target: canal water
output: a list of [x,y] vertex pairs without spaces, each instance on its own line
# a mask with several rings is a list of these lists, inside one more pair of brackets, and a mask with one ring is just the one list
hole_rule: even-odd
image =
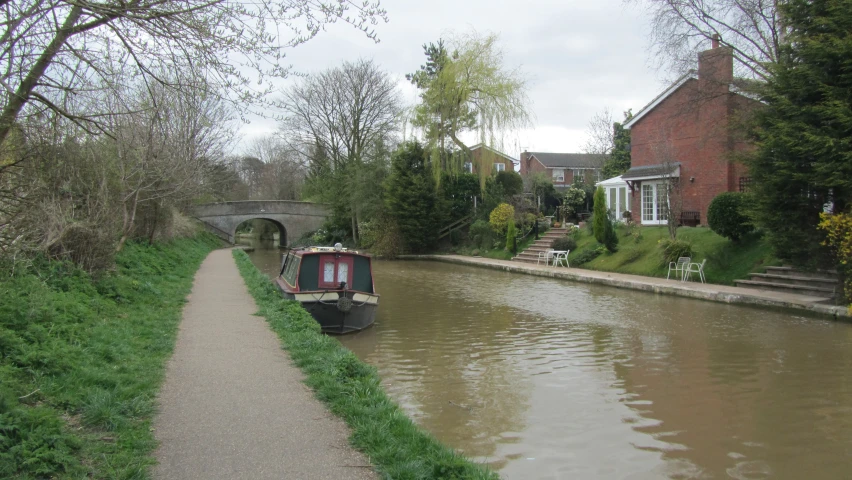
[[[374,261],[375,284],[382,298],[374,328],[338,340],[379,371],[387,392],[422,426],[443,442],[492,467],[507,479],[786,478],[848,478],[852,473],[852,326],[789,313],[713,303],[434,262]],[[250,255],[258,266],[273,276],[280,260],[276,250],[257,250]]]

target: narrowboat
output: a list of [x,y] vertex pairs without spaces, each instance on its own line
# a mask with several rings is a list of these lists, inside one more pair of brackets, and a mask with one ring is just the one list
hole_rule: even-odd
[[305,247],[291,250],[284,256],[279,274],[275,281],[285,299],[296,300],[316,319],[325,333],[342,334],[358,331],[373,325],[380,295],[375,292],[370,256],[345,249],[339,243],[332,247]]

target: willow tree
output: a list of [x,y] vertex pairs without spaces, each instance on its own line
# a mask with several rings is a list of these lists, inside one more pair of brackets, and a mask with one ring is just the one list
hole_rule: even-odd
[[[422,129],[434,166],[433,171],[438,179],[443,171],[459,172],[464,162],[473,160],[470,148],[461,138],[467,133],[476,133],[481,144],[490,145],[500,144],[503,134],[531,125],[526,83],[520,70],[508,68],[504,65],[504,56],[496,34],[479,35],[476,31],[452,36],[446,44],[443,39],[423,46],[428,62],[406,78],[420,90],[420,102],[414,109],[413,125]],[[491,163],[483,161],[478,170],[483,177],[491,172]],[[449,155],[450,150],[458,150],[462,155]]]

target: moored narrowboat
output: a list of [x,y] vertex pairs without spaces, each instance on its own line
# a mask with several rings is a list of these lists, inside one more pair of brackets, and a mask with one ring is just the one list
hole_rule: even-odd
[[343,334],[358,331],[368,327],[374,322],[379,296],[375,291],[370,256],[342,248],[339,243],[332,247],[307,247],[291,250],[284,256],[279,275],[274,281],[286,299],[299,301],[321,326],[324,333]]

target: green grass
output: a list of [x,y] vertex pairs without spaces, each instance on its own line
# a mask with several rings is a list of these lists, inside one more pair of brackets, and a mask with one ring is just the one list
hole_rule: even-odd
[[[503,260],[511,260],[515,255],[503,247],[488,249],[479,249],[470,245],[463,244],[453,248],[449,251],[439,253],[449,253],[470,256],[475,253],[479,256],[489,258]],[[526,237],[517,241],[517,251],[520,253],[535,241],[535,236],[531,234]]]
[[205,234],[193,239],[183,239],[157,245],[130,244],[116,257],[117,270],[96,280],[67,262],[39,260],[0,281],[0,477],[18,479],[43,478],[148,479],[155,442],[151,429],[156,394],[164,376],[165,362],[172,352],[183,306],[197,268],[208,253],[220,244],[214,236]]
[[374,368],[362,362],[351,352],[334,339],[321,334],[319,324],[296,302],[283,300],[267,276],[256,270],[243,250],[235,250],[234,255],[239,269],[259,307],[259,311],[279,337],[295,363],[306,375],[305,383],[313,389],[316,397],[325,403],[332,412],[344,419],[352,431],[351,444],[366,454],[382,477],[389,479],[498,479],[497,475],[485,467],[472,462],[442,444],[414,424],[407,416],[385,393],[381,386],[381,380]]
[[[733,242],[712,232],[709,228],[697,227],[680,227],[678,231],[677,239],[691,242],[693,251],[692,262],[700,262],[706,258],[705,272],[708,283],[733,285],[735,279],[748,279],[748,273],[761,271],[763,267],[781,264],[773,255],[770,246],[755,233],[737,242]],[[568,256],[571,266],[596,270],[659,277],[665,277],[667,272],[667,264],[663,261],[659,242],[668,238],[667,227],[640,227],[641,239],[637,243],[633,237],[625,236],[627,230],[621,225],[617,230],[619,238],[618,251],[614,253],[605,252],[590,262],[580,265],[575,262],[576,258],[585,251],[599,246],[588,228],[582,229],[577,238],[578,248]]]

